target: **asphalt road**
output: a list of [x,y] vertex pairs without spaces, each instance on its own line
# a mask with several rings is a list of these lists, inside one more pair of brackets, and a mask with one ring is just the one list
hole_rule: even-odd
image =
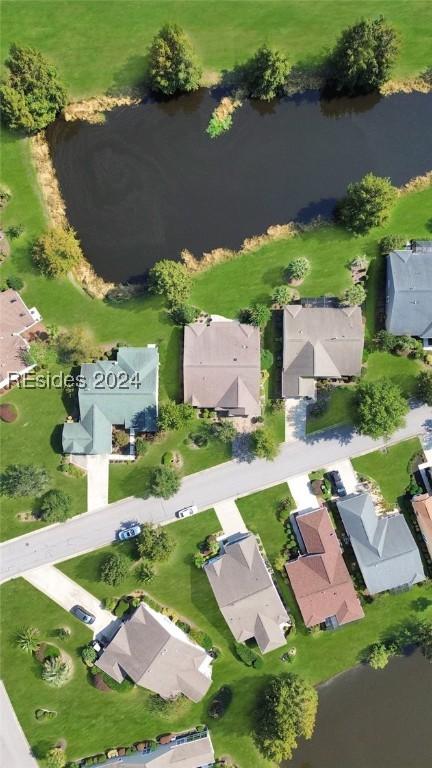
[[1,718],[0,741],[0,765],[4,768],[38,768],[38,763],[32,755],[30,748],[25,736],[16,716],[9,698],[3,683],[0,680],[0,712]]
[[167,501],[152,498],[146,499],[131,497],[98,510],[75,517],[65,523],[53,525],[32,533],[4,542],[0,547],[0,582],[14,578],[28,570],[45,564],[59,562],[105,545],[113,541],[119,528],[126,523],[134,521],[159,523],[173,520],[177,509],[192,504],[204,510],[223,500],[249,494],[284,481],[289,477],[328,465],[340,459],[351,458],[432,430],[432,408],[425,406],[412,408],[408,415],[405,427],[394,434],[389,441],[376,440],[356,434],[349,428],[334,429],[306,439],[283,444],[275,461],[256,460],[250,463],[231,461],[185,478],[178,494]]

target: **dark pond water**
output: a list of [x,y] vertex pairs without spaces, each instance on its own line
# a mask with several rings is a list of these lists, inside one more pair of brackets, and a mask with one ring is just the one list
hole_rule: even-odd
[[310,742],[302,741],[292,760],[283,765],[288,768],[432,768],[432,665],[426,661],[419,651],[409,657],[393,659],[385,670],[375,671],[366,665],[343,674],[319,689],[319,708],[314,736]]
[[271,225],[294,220],[308,221],[320,213],[328,216],[349,182],[361,178],[368,170],[390,178],[398,186],[432,168],[432,95],[401,94],[381,99],[375,96],[324,102],[313,92],[268,105],[247,102],[235,115],[232,131],[212,141],[204,131],[218,98],[205,90],[166,103],[148,102],[138,106],[117,109],[108,114],[105,125],[57,122],[48,132],[52,154],[71,223],[79,234],[87,257],[105,279],[120,280],[141,274],[160,258],[177,258],[184,247],[198,255],[219,246],[237,248],[246,237],[262,233]]

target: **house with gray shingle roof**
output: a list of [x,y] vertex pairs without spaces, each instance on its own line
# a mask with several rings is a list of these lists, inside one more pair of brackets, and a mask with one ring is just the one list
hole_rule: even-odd
[[209,730],[182,734],[174,737],[167,743],[159,744],[154,748],[150,747],[143,750],[139,750],[133,754],[110,759],[102,764],[102,768],[114,768],[127,766],[131,768],[168,768],[173,765],[177,768],[210,768],[214,763],[214,752]]
[[173,698],[181,694],[196,702],[200,701],[207,692],[211,684],[211,667],[212,659],[206,651],[194,642],[170,620],[142,602],[130,618],[126,619],[96,662],[97,666],[120,684],[127,676],[135,683],[156,693],[165,699]]
[[184,354],[183,363],[184,385],[184,402],[199,408],[213,409],[222,415],[255,417],[261,414],[260,393],[261,374],[260,367],[260,335],[259,328],[233,320],[227,320],[222,318],[193,323],[184,327]]
[[80,418],[78,423],[67,422],[63,428],[62,443],[64,452],[74,454],[110,454],[112,447],[112,429],[114,425],[141,432],[155,432],[157,428],[158,396],[158,376],[159,356],[156,346],[149,346],[141,348],[122,347],[118,349],[116,362],[105,360],[82,365],[78,382],[78,395]]
[[387,330],[394,335],[409,335],[418,337],[422,339],[425,347],[432,347],[432,241],[413,241],[403,249],[391,252],[387,258],[386,325]]
[[359,376],[361,371],[364,337],[363,321],[360,307],[333,307],[303,306],[299,303],[284,307],[283,332],[283,355],[282,394],[284,398],[299,397],[315,397],[315,378],[339,379],[344,377]]
[[337,506],[368,590],[371,595],[385,591],[409,587],[426,579],[419,551],[404,516],[398,511],[387,514],[378,515],[371,496],[365,492],[357,495],[353,494],[338,500]]
[[265,653],[285,645],[284,629],[290,625],[290,619],[278,593],[263,557],[259,549],[256,537],[251,533],[233,535],[221,541],[220,553],[206,564],[204,569],[220,609],[236,641],[244,643],[251,638],[255,639],[261,651]]

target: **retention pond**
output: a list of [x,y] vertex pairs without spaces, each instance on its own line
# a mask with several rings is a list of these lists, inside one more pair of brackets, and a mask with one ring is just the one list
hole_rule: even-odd
[[142,274],[161,258],[177,258],[184,247],[197,256],[216,247],[238,248],[245,238],[264,233],[269,226],[296,220],[307,222],[319,214],[329,215],[348,183],[371,171],[400,185],[432,168],[432,95],[416,93],[323,101],[315,91],[266,105],[249,101],[235,113],[232,130],[212,141],[204,130],[221,95],[204,90],[163,103],[148,101],[137,106],[116,109],[108,113],[103,125],[58,120],[48,131],[48,140],[71,225],[76,229],[86,255],[100,276],[117,282]]

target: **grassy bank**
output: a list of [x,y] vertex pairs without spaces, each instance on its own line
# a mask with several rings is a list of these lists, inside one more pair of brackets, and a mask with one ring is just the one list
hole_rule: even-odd
[[352,461],[355,470],[360,474],[372,478],[381,489],[384,499],[391,505],[395,506],[401,503],[401,499],[404,495],[410,479],[410,461],[422,448],[419,440],[415,438],[383,450],[376,451],[357,458]]
[[[148,588],[153,598],[175,609],[178,614],[209,633],[222,654],[213,667],[213,684],[208,697],[198,705],[188,704],[183,712],[165,720],[148,708],[148,693],[139,687],[127,693],[101,693],[90,685],[78,656],[80,648],[90,636],[84,627],[21,579],[1,586],[3,613],[2,665],[5,682],[14,706],[31,744],[38,752],[64,735],[68,743],[68,754],[71,758],[93,753],[113,745],[125,744],[172,729],[188,727],[198,722],[209,722],[217,754],[231,754],[240,767],[271,768],[257,751],[252,737],[254,712],[259,692],[268,675],[285,673],[288,667],[281,660],[282,650],[267,654],[261,670],[248,669],[234,656],[232,637],[219,611],[204,573],[195,568],[191,560],[198,544],[208,533],[219,530],[219,524],[212,510],[176,523],[171,530],[177,546],[168,561],[157,566],[157,576]],[[432,601],[431,583],[397,595],[383,595],[365,607],[366,618],[334,632],[322,632],[317,635],[310,635],[298,619],[296,633],[288,642],[297,649],[296,661],[289,667],[316,684],[358,663],[366,647],[399,625],[417,616],[421,598]],[[66,623],[73,628],[73,633],[66,647],[75,660],[75,673],[72,681],[59,690],[50,689],[40,680],[37,665],[13,645],[14,634],[21,625],[37,625],[45,637],[51,637],[53,629]],[[260,535],[271,561],[285,544],[284,526],[275,517],[278,501],[287,495],[288,487],[283,485],[239,500],[239,508],[247,524]],[[120,595],[140,586],[132,573],[123,585],[114,589],[99,581],[99,567],[107,548],[76,558],[61,565],[63,571],[97,596]],[[232,688],[233,698],[228,714],[219,720],[209,720],[207,713],[208,702],[220,686],[228,682]],[[41,725],[34,719],[34,711],[39,705],[58,711],[58,717]],[[298,612],[288,586],[284,585],[284,598],[297,619]],[[130,553],[130,544],[116,546]]]
[[182,25],[190,35],[207,72],[218,73],[245,60],[264,42],[282,48],[294,65],[315,66],[321,62],[343,29],[363,16],[376,16],[383,14],[401,34],[401,50],[392,76],[399,79],[419,74],[430,65],[430,35],[432,28],[432,7],[426,0],[397,0],[365,0],[361,8],[350,0],[322,0],[318,3],[306,3],[302,0],[282,0],[265,2],[208,0],[152,2],[148,0],[122,0],[121,4],[112,0],[92,0],[67,2],[63,0],[4,0],[2,6],[3,26],[1,53],[3,60],[11,42],[29,44],[38,48],[56,63],[72,98],[78,99],[141,84],[145,73],[147,48],[153,36],[164,22],[175,21]]

